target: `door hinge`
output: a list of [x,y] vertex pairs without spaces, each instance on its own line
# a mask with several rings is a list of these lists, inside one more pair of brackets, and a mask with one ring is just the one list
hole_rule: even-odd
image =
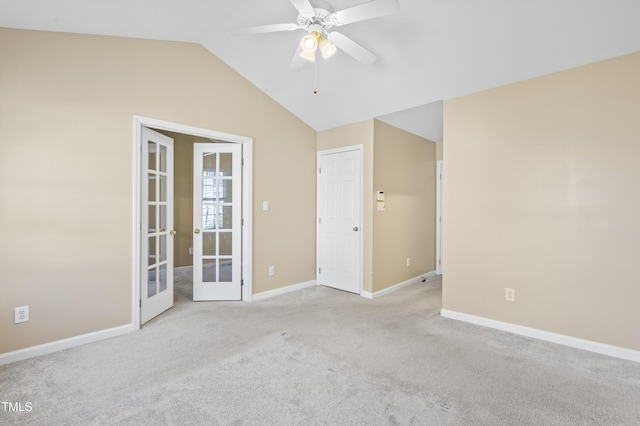
[[244,226],[244,220],[242,217],[241,222],[241,226]]
[[321,170],[322,170],[320,166],[319,170],[319,174],[321,174]]
[[244,286],[244,281],[242,278],[241,283],[241,287]]
[[241,165],[244,166],[244,158],[242,158],[241,161]]
[[319,217],[318,220],[319,220],[319,224],[321,224],[321,217]]
[[140,308],[142,304],[142,300],[139,301],[140,306]]
[[318,268],[318,273],[321,274],[321,267]]

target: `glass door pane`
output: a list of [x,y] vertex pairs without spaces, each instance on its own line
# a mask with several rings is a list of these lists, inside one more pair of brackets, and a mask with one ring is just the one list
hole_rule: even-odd
[[216,143],[194,144],[194,223],[197,228],[194,234],[194,300],[241,300],[240,260],[241,206],[241,146],[237,144]]
[[[204,151],[202,161],[203,166],[202,177],[202,218],[201,222],[203,233],[202,257],[203,261],[203,283],[219,283],[222,279],[226,282],[234,281],[231,266],[233,260],[230,253],[223,257],[219,251],[220,233],[224,229],[228,239],[233,232],[232,226],[233,198],[233,153],[221,153]],[[226,269],[225,273],[221,275],[221,268]]]
[[141,223],[143,231],[142,240],[141,303],[140,320],[144,323],[173,305],[173,235],[171,231],[173,224],[173,140],[167,136],[143,127],[142,131],[141,186],[142,204]]

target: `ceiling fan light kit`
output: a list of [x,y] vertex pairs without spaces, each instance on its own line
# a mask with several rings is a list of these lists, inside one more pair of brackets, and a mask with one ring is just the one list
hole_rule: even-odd
[[[299,51],[295,54],[291,64],[291,69],[300,69],[306,61],[315,62],[316,51],[319,49],[324,59],[330,58],[339,49],[360,62],[367,65],[375,62],[377,56],[362,46],[343,34],[335,31],[328,31],[333,27],[366,20],[390,14],[398,10],[399,6],[398,0],[372,0],[334,13],[330,4],[322,0],[289,0],[298,12],[296,23],[259,25],[250,27],[238,28],[232,31],[235,34],[257,34],[301,29],[307,32],[300,42]],[[300,62],[299,58],[305,59]]]
[[301,41],[301,47],[304,52],[315,52],[318,47],[321,37],[320,33],[316,32],[311,32],[304,36]]
[[300,53],[300,58],[304,59],[307,61],[311,62],[315,62],[315,50],[313,51],[308,51],[302,50]]
[[331,57],[337,51],[337,47],[332,43],[326,39],[322,39],[319,43],[319,48],[321,52],[324,59],[327,59]]
[[313,31],[303,37],[300,43],[301,50],[300,57],[308,61],[313,62],[315,61],[316,51],[320,49],[323,58],[328,59],[337,51],[337,47],[327,39],[323,37],[321,33],[316,31]]

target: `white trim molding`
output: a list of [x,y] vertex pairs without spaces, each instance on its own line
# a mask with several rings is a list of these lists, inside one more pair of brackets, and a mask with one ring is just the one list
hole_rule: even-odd
[[316,280],[313,280],[305,282],[291,285],[275,289],[254,294],[251,300],[254,302],[285,294],[290,292],[295,291],[314,286],[316,286]]
[[365,298],[369,299],[373,299],[374,295],[372,292],[365,291],[363,290],[360,295]]
[[441,275],[442,271],[442,233],[443,193],[443,160],[437,160],[436,163],[436,274]]
[[436,271],[431,271],[429,272],[418,276],[378,291],[374,293],[366,291],[362,291],[360,295],[368,299],[374,299],[400,289],[403,287],[420,282],[429,278],[436,275]]
[[447,318],[504,331],[549,342],[571,347],[630,361],[640,362],[640,351],[625,348],[578,338],[537,329],[504,322],[445,309],[441,309],[441,316]]
[[6,353],[0,354],[0,365],[3,365],[63,350],[107,339],[129,333],[136,330],[133,324],[126,325],[85,334],[51,342],[30,347]]

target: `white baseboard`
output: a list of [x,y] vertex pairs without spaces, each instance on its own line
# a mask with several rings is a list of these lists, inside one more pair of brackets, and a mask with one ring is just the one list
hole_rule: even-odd
[[60,340],[30,347],[18,350],[0,354],[0,365],[3,365],[51,353],[110,338],[126,334],[135,330],[133,324],[121,326],[112,328]]
[[290,292],[299,290],[316,285],[316,280],[311,280],[303,283],[295,284],[272,290],[262,292],[258,293],[252,295],[252,302],[262,300],[273,297],[285,294]]
[[541,340],[597,353],[631,361],[640,362],[640,351],[582,339],[537,329],[485,318],[449,310],[441,309],[441,316],[452,319],[496,329]]
[[373,299],[374,297],[374,293],[362,290],[360,294],[363,298],[364,297],[368,299]]
[[373,293],[365,291],[361,291],[360,295],[365,298],[370,299],[376,298],[397,290],[408,285],[416,283],[429,278],[436,275],[436,271],[431,271],[429,272],[418,276],[397,284],[391,286]]

